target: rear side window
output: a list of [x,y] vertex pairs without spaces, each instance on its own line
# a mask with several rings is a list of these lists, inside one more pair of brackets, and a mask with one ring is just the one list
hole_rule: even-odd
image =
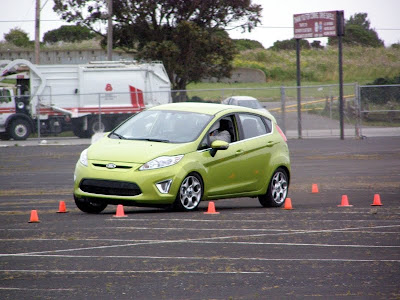
[[267,133],[273,132],[272,131],[272,121],[269,119],[264,117],[263,120],[265,124],[267,129]]
[[261,117],[255,115],[247,114],[240,114],[239,117],[241,122],[244,138],[245,139],[246,139],[266,134],[270,132],[270,129],[267,130],[266,123],[265,124],[261,118]]

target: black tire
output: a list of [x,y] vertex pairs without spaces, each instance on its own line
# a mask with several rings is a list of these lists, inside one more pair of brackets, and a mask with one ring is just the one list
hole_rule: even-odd
[[203,194],[203,183],[201,178],[197,173],[192,173],[187,175],[180,185],[179,190],[174,203],[173,206],[174,209],[180,211],[191,211],[196,210],[202,198]]
[[78,119],[79,120],[73,120],[72,123],[72,127],[74,135],[80,138],[89,138],[90,136],[87,130],[83,130],[83,123],[82,121]]
[[10,140],[11,137],[10,136],[7,132],[2,132],[4,133],[0,133],[0,140]]
[[94,202],[89,200],[91,199],[83,198],[78,198],[74,196],[76,206],[83,212],[87,213],[96,214],[97,214],[103,211],[107,206],[107,204],[102,202]]
[[260,204],[264,207],[281,207],[284,203],[286,199],[288,193],[289,183],[287,172],[282,168],[278,168],[273,174],[267,190],[266,194],[262,195],[258,197]]
[[19,118],[12,121],[8,128],[8,135],[15,140],[26,140],[29,136],[30,135],[32,130],[31,125],[27,120]]

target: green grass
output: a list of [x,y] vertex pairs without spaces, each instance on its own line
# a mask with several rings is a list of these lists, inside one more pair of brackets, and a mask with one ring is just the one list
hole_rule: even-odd
[[[192,83],[187,86],[189,97],[196,96],[209,101],[219,101],[231,95],[247,95],[255,97],[264,102],[275,101],[280,101],[281,96],[280,87],[296,87],[296,51],[277,51],[262,49],[242,51],[234,60],[234,67],[244,67],[257,68],[263,71],[267,78],[267,82],[263,83]],[[392,77],[400,75],[400,49],[390,48],[343,47],[343,76],[344,83],[357,83],[363,85],[371,82],[380,77]],[[315,88],[304,88],[310,86],[338,84],[338,47],[329,47],[322,50],[301,50],[301,76],[302,98],[319,99],[338,95],[337,87],[319,89]],[[296,88],[289,88],[285,90],[288,100],[296,99]],[[354,95],[354,87],[344,86],[344,95]]]
[[[297,90],[295,82],[290,81],[282,85],[273,82],[261,83],[236,83],[232,84],[224,83],[204,83],[190,84],[188,87],[188,96],[191,98],[195,96],[207,101],[213,101],[218,102],[230,96],[237,95],[243,95],[255,97],[262,102],[277,102],[281,101],[281,86],[285,86],[285,95],[286,101],[294,101],[297,97]],[[338,83],[336,82],[325,83],[307,82],[302,82],[301,87],[302,99],[310,101],[324,99],[338,96]],[[344,95],[354,95],[354,85],[344,85]],[[337,86],[329,86],[321,87],[322,84],[334,84]]]
[[[400,75],[400,49],[392,48],[343,47],[343,70],[344,82],[358,82],[362,84],[370,82],[379,77],[392,77]],[[295,81],[296,77],[296,51],[277,51],[261,49],[247,51],[241,52],[234,61],[234,65],[238,67],[257,67],[265,72],[268,80],[272,83],[286,84],[288,82]],[[338,51],[337,47],[327,47],[326,49],[320,50],[313,49],[307,50],[302,50],[300,59],[301,65],[302,80],[317,83],[329,83],[338,81]]]

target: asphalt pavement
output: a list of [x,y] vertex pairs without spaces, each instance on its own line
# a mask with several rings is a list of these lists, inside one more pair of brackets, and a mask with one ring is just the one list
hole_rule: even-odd
[[[215,201],[217,214],[204,214],[208,206],[207,202],[202,203],[196,212],[180,213],[159,209],[124,207],[126,217],[115,217],[116,206],[109,206],[101,215],[84,214],[75,207],[72,196],[73,170],[80,153],[91,141],[74,139],[72,143],[62,139],[30,144],[14,143],[0,149],[0,299],[264,299],[317,298],[386,299],[400,299],[400,137],[371,137],[364,139],[289,139],[292,164],[292,174],[289,194],[293,210],[262,208],[255,198],[228,199]],[[37,210],[39,223],[30,223],[32,210]],[[371,206],[375,195],[379,195],[382,206]],[[66,204],[67,213],[58,213],[61,200]],[[343,195],[348,197],[349,207],[341,207]],[[318,185],[318,193],[312,193],[312,184]]]

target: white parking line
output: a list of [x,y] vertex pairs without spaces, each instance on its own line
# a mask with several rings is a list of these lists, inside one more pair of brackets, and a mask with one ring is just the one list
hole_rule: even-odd
[[0,290],[12,290],[29,291],[52,291],[50,292],[59,291],[73,291],[76,289],[71,289],[61,288],[57,289],[51,288],[41,288],[43,289],[37,288],[19,288],[7,287],[0,287]]
[[[9,256],[18,256],[38,254],[51,253],[69,252],[73,251],[92,250],[99,249],[116,248],[146,245],[150,245],[170,243],[181,243],[200,242],[204,242],[216,240],[222,240],[240,238],[260,237],[264,236],[268,236],[270,234],[260,233],[262,234],[243,235],[227,236],[204,238],[189,239],[167,240],[158,240],[142,242],[137,242],[125,244],[115,245],[101,246],[87,247],[67,249],[53,250],[42,251],[36,252],[23,253],[11,254],[0,254],[0,257]],[[385,225],[381,226],[348,228],[331,229],[323,230],[310,230],[281,233],[278,235],[300,234],[319,233],[342,232],[347,230],[366,229],[383,228],[387,228],[400,227],[400,225]],[[353,245],[348,245],[349,247]]]
[[203,274],[201,275],[207,274],[211,275],[216,274],[269,274],[272,272],[256,271],[210,271],[197,271],[175,270],[124,270],[126,271],[121,270],[117,271],[109,270],[29,270],[23,269],[21,270],[0,270],[0,272],[19,273],[41,273],[64,274],[102,274],[100,273],[109,274],[128,274],[141,273],[148,274],[161,273],[184,274]]
[[[150,219],[152,218],[145,219],[131,218],[133,219],[127,218],[109,218],[105,221],[124,222],[133,222],[137,221],[152,222],[157,221],[190,222],[214,223],[227,223],[231,222],[246,223],[271,223],[272,219],[258,220],[234,219],[175,219]],[[329,219],[327,220],[306,220],[309,222],[319,222],[317,223],[326,222],[384,222],[397,222],[394,220],[383,220],[375,219],[377,220],[363,219],[356,220],[352,219]],[[287,222],[287,219],[273,219],[274,222],[280,221],[283,222]]]
[[[219,261],[308,261],[335,262],[333,261],[342,262],[400,262],[400,259],[348,259],[342,258],[338,259],[332,258],[265,258],[229,257],[189,257],[155,256],[146,256],[124,255],[68,255],[35,254],[31,255],[18,255],[18,257],[30,257],[53,258],[79,258],[84,259],[91,258],[100,259],[98,258],[111,259],[140,259],[147,260],[151,259],[158,260],[190,260],[192,261],[197,260],[204,261],[202,260]],[[0,270],[1,272],[6,270]]]

